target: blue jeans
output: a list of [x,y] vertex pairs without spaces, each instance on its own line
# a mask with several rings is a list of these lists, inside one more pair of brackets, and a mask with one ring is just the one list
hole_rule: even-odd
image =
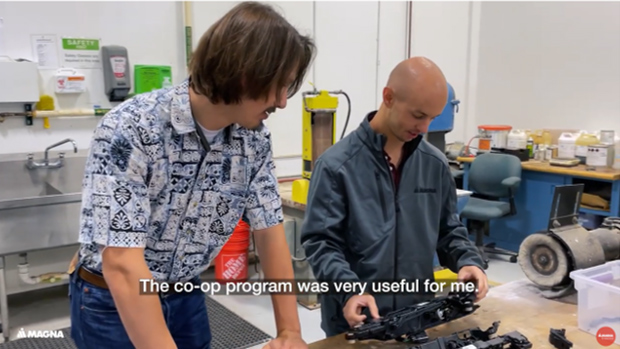
[[[76,272],[72,273],[69,292],[71,319],[71,336],[78,349],[133,349],[134,347],[127,334],[109,290],[95,286],[81,279]],[[211,334],[204,293],[199,289],[192,293],[170,294],[160,296],[164,318],[178,349],[210,349]]]

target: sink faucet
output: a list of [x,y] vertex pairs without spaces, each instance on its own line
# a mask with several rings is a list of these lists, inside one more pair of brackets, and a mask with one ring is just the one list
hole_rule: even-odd
[[64,144],[67,143],[72,143],[74,149],[74,153],[78,153],[77,143],[72,139],[68,138],[61,141],[51,145],[46,148],[44,153],[44,157],[43,161],[39,162],[33,160],[34,154],[28,154],[28,161],[26,165],[28,169],[45,168],[58,168],[63,166],[64,162],[64,153],[59,153],[59,157],[56,161],[50,162],[48,155],[49,150]]

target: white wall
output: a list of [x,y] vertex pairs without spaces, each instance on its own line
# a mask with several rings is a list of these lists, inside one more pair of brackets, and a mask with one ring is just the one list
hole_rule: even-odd
[[[65,36],[100,38],[102,45],[122,45],[128,48],[130,63],[171,65],[174,83],[181,81],[184,68],[182,13],[181,3],[165,2],[68,2],[64,3],[46,2],[0,2],[0,16],[2,23],[0,30],[0,55],[7,55],[13,58],[34,59],[29,36],[41,34],[56,34],[58,38]],[[34,120],[34,126],[25,126],[23,117],[6,119],[0,126],[0,154],[19,153],[43,150],[47,146],[65,138],[74,138],[80,149],[87,149],[97,118],[50,118],[51,129],[43,129],[42,120]],[[56,97],[55,105],[57,109],[88,108],[98,105],[104,108],[112,106],[105,97],[101,70],[80,70],[88,81],[88,92],[76,97],[66,96]],[[33,252],[28,255],[32,275],[57,271],[65,271],[77,246],[70,246],[64,248]],[[15,255],[6,258],[7,270],[7,287],[10,294],[16,291],[38,288],[20,283],[16,268],[19,258]],[[41,93],[54,96],[52,82],[53,70],[40,70],[39,86]],[[0,104],[0,112],[22,111],[23,106]],[[71,150],[71,145],[66,145],[58,150]],[[116,18],[119,24],[111,24],[110,18]]]
[[[481,9],[475,118],[477,124],[507,124],[520,128],[557,128],[598,130],[612,129],[620,133],[620,2],[484,2]],[[472,136],[475,128],[467,130]]]
[[441,2],[413,2],[413,26],[411,36],[412,54],[428,56],[440,65],[461,102],[453,132],[447,135],[447,141],[467,141],[477,134],[477,126],[485,124],[506,124],[523,129],[554,128],[583,129],[591,130],[612,129],[620,133],[620,2]]
[[[413,23],[410,38],[412,55],[425,55],[440,65],[461,102],[453,133],[448,134],[448,141],[466,141],[475,134],[479,124],[507,124],[522,128],[563,127],[583,129],[613,129],[620,131],[620,3],[444,2],[414,2],[412,12]],[[355,129],[365,114],[379,105],[381,90],[393,66],[405,57],[406,25],[406,2],[322,2],[276,2],[284,15],[302,31],[313,35],[318,45],[318,57],[308,77],[319,89],[345,90],[352,98],[352,111],[348,131]],[[118,44],[127,46],[132,64],[166,64],[172,66],[174,82],[180,82],[185,68],[182,4],[169,2],[137,3],[114,2],[96,3],[39,3],[0,2],[0,18],[4,19],[0,31],[0,54],[31,59],[30,34],[50,34],[100,37],[104,44]],[[0,154],[41,150],[47,145],[67,137],[75,138],[81,148],[87,147],[96,119],[51,120],[52,129],[44,130],[39,119],[34,127],[26,127],[22,118],[8,119],[0,125]],[[268,121],[273,134],[276,155],[284,158],[277,161],[279,175],[286,176],[300,174],[301,132],[301,98],[295,95],[285,110],[279,111]],[[212,23],[235,4],[231,2],[196,2],[193,11],[194,44]],[[77,99],[66,98],[57,100],[58,107],[89,107],[96,103],[107,106],[96,71],[91,73],[90,93]],[[60,252],[36,252],[30,259],[39,272],[51,271],[65,264],[73,250],[69,248]],[[347,107],[344,97],[339,107],[338,136],[343,130]],[[49,93],[50,72],[41,71],[41,86]],[[110,25],[108,19],[120,15],[120,24]],[[85,15],[76,15],[76,7],[86,11]],[[11,106],[0,105],[0,110],[10,110]],[[12,273],[9,282],[18,281]]]
[[424,56],[428,57],[441,67],[446,78],[455,90],[456,98],[460,100],[459,110],[455,117],[454,128],[452,132],[447,134],[446,141],[450,142],[461,140],[465,137],[466,121],[469,116],[467,109],[472,102],[467,98],[468,88],[469,56],[470,38],[470,27],[477,17],[472,17],[473,2],[414,2],[412,9],[412,26],[410,38],[413,56]]
[[[562,127],[594,129],[611,128],[620,131],[620,98],[620,3],[528,2],[414,2],[411,37],[411,54],[428,56],[441,66],[461,103],[449,141],[466,140],[475,134],[477,125],[488,123],[503,123],[523,128]],[[313,35],[319,48],[319,54],[308,79],[322,89],[343,89],[352,97],[352,112],[347,131],[354,129],[365,113],[379,105],[382,88],[392,67],[405,56],[406,21],[406,2],[273,2],[300,30]],[[175,2],[132,3],[118,2],[84,3],[35,3],[0,2],[0,18],[4,19],[0,33],[0,54],[31,59],[30,34],[48,34],[101,37],[103,44],[119,44],[128,47],[132,64],[171,64],[175,83],[184,78],[184,63],[182,3]],[[25,127],[22,117],[0,123],[0,153],[35,151],[66,137],[75,138],[82,149],[88,144],[96,119],[51,119],[52,129],[44,130],[39,119],[33,127]],[[290,100],[288,107],[272,116],[268,123],[274,134],[274,150],[277,156],[279,173],[284,176],[299,174],[301,98],[298,94]],[[69,97],[57,98],[56,104],[58,108],[110,106],[103,94],[99,71],[84,70],[90,81],[88,93],[76,98]],[[195,2],[193,15],[194,43],[213,22],[233,6],[236,2]],[[41,71],[41,91],[51,94],[51,71]],[[342,97],[338,117],[338,135],[343,130],[347,109],[346,101]],[[112,14],[120,16],[120,24],[111,26],[107,20]],[[0,110],[19,110],[14,107],[0,104]],[[85,11],[85,15],[76,15],[78,9]],[[21,20],[26,14],[30,21]]]
[[[306,80],[313,82],[319,89],[344,90],[351,97],[352,107],[347,133],[357,128],[365,114],[378,106],[381,90],[392,67],[405,58],[406,2],[309,2],[271,2],[301,31],[314,37],[318,48],[318,57]],[[3,20],[0,32],[0,54],[18,58],[33,59],[29,36],[39,34],[101,38],[103,45],[122,45],[127,47],[131,64],[159,64],[172,66],[174,83],[179,83],[184,77],[185,70],[183,6],[181,2],[100,2],[64,3],[46,2],[38,3],[0,2],[0,16]],[[97,122],[96,118],[82,118],[50,119],[51,129],[44,129],[40,119],[31,127],[24,126],[24,118],[8,118],[0,126],[0,154],[40,151],[54,142],[69,137],[75,139],[81,149],[88,147],[93,129]],[[300,175],[301,165],[301,99],[299,94],[290,99],[287,107],[271,116],[267,123],[272,132],[278,172],[282,176]],[[101,70],[80,70],[87,76],[89,92],[77,97],[56,97],[56,108],[91,108],[95,105],[106,107],[114,106],[105,99]],[[206,29],[237,2],[209,2],[193,2],[193,42],[195,46]],[[34,272],[46,272],[64,268],[74,249],[70,248],[32,253],[29,257]],[[53,70],[40,70],[40,92],[54,96],[52,82]],[[10,290],[20,286],[14,268],[18,260],[16,256],[8,259],[9,269],[8,281]],[[348,106],[343,96],[339,106],[337,124],[338,137],[342,133]],[[20,106],[0,104],[0,111],[22,111]],[[118,24],[110,24],[110,18],[118,18]],[[302,90],[312,89],[308,83]],[[86,12],[78,15],[78,10]]]
[[[306,80],[313,83],[318,89],[335,90],[343,90],[351,97],[351,115],[345,132],[348,133],[357,127],[366,113],[378,107],[380,99],[380,91],[394,65],[405,58],[405,45],[406,29],[405,2],[319,2],[301,1],[299,2],[266,2],[273,5],[302,32],[313,37],[318,48],[318,55]],[[297,175],[301,172],[301,116],[302,106],[301,93],[289,99],[287,108],[278,111],[268,119],[267,124],[274,135],[273,139],[275,156],[280,158],[277,164],[279,174],[284,176]],[[193,6],[194,45],[198,43],[200,36],[210,25],[238,2],[196,2]],[[348,106],[345,98],[341,95],[337,116],[337,137],[341,135],[345,125]],[[312,86],[308,83],[301,90],[311,90]]]
[[[343,89],[352,99],[351,115],[347,128],[347,133],[356,128],[364,115],[377,107],[378,94],[393,66],[405,57],[405,2],[311,2],[271,2],[301,31],[315,38],[319,54],[306,80],[321,89],[336,90]],[[5,54],[18,58],[34,59],[30,43],[30,34],[55,34],[59,37],[64,36],[97,37],[102,39],[102,45],[117,44],[127,47],[131,64],[164,64],[172,66],[174,83],[183,80],[185,69],[183,25],[183,8],[180,2],[153,2],[145,9],[145,3],[106,2],[96,3],[59,3],[47,2],[35,7],[32,3],[0,2],[0,17],[4,18],[4,25],[1,33]],[[35,126],[25,128],[23,118],[12,118],[0,125],[0,153],[38,151],[59,140],[69,137],[74,138],[81,148],[87,148],[96,118],[81,118],[51,119],[51,129],[43,129],[41,120],[35,120]],[[278,173],[283,176],[299,175],[301,166],[301,94],[297,94],[289,102],[287,108],[276,113],[268,120],[268,125],[274,135],[274,153],[278,160]],[[108,107],[116,105],[105,98],[100,70],[82,70],[89,82],[89,92],[76,97],[56,96],[56,108],[90,108],[94,105]],[[206,29],[238,2],[194,2],[192,7],[193,43],[195,46]],[[40,91],[53,95],[52,70],[40,70]],[[342,96],[337,117],[337,135],[342,133],[348,106]],[[0,111],[21,111],[21,105],[0,105]],[[110,18],[120,13],[119,24],[111,26],[106,18]],[[302,90],[310,90],[312,85],[306,84]],[[32,21],[21,20],[27,14]],[[78,10],[87,12],[78,16]],[[17,139],[26,141],[18,145]]]
[[[180,82],[184,68],[184,52],[182,48],[183,29],[181,23],[182,15],[180,3],[166,2],[69,2],[64,3],[48,2],[0,2],[0,15],[3,19],[4,24],[0,34],[3,38],[4,50],[0,55],[8,55],[14,58],[34,59],[30,42],[30,35],[47,34],[56,34],[59,41],[62,36],[71,36],[91,38],[100,38],[102,45],[121,45],[127,47],[131,64],[158,64],[171,65],[174,82]],[[73,119],[50,119],[51,129],[42,128],[42,120],[35,120],[34,126],[26,128],[23,118],[8,118],[0,126],[0,153],[17,153],[43,150],[46,146],[68,137],[74,138],[81,149],[87,148],[97,119],[93,118]],[[76,97],[66,95],[56,98],[56,109],[89,108],[98,105],[105,108],[111,105],[105,97],[101,70],[79,70],[86,75],[89,91]],[[39,88],[42,94],[54,95],[53,86],[53,70],[40,70]],[[0,104],[0,111],[22,111],[21,106],[7,105]],[[111,24],[112,17],[117,20],[119,24]]]

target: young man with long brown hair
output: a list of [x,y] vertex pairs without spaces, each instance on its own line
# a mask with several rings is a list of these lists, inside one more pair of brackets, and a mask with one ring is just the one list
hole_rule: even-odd
[[[282,223],[283,216],[272,154],[270,134],[262,122],[277,108],[284,108],[289,97],[298,91],[315,54],[315,47],[311,39],[302,35],[278,13],[263,3],[240,3],[214,24],[204,35],[192,56],[189,78],[177,86],[139,95],[119,105],[105,116],[95,130],[85,169],[79,251],[70,286],[72,335],[79,349],[115,348],[193,349],[210,348],[211,335],[204,294],[199,288],[193,293],[160,292],[153,294],[140,294],[140,280],[151,279],[159,283],[200,282],[199,276],[216,256],[242,217],[252,227],[265,276],[269,279],[293,279],[293,270]],[[286,349],[308,348],[301,337],[295,295],[273,295],[272,299],[278,335],[267,347]]]

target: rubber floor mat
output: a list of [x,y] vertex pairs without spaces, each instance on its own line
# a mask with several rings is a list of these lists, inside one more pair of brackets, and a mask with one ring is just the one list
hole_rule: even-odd
[[[212,335],[211,349],[242,349],[249,348],[267,342],[273,338],[237,315],[210,297],[206,297]],[[267,316],[268,320],[272,320],[272,317]]]
[[[211,349],[245,349],[265,343],[272,339],[269,335],[257,328],[234,313],[210,297],[206,297],[207,308],[209,314],[212,337]],[[77,349],[70,335],[70,328],[63,329],[64,338],[25,338],[15,339],[8,342],[0,344],[0,349]]]

